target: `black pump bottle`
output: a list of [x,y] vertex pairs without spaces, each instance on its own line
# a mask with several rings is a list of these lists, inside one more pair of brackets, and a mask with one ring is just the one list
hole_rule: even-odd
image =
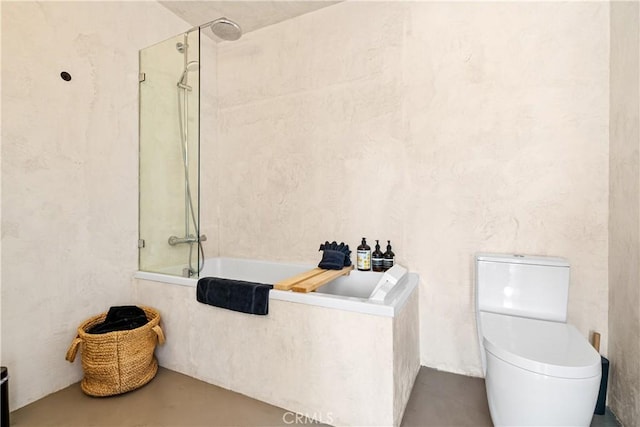
[[372,270],[375,272],[380,272],[384,271],[384,267],[383,263],[384,259],[383,254],[380,250],[379,240],[376,240],[375,250],[372,254]]
[[383,255],[383,271],[385,271],[389,269],[394,265],[394,261],[395,255],[392,249],[390,242],[390,240],[388,240],[387,250],[386,251]]

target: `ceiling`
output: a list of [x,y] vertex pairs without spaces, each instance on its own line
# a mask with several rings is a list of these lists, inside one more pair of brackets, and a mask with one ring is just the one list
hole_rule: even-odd
[[[255,30],[264,27],[338,3],[340,1],[314,1],[308,0],[294,1],[185,1],[159,1],[159,3],[181,18],[195,27],[224,16],[236,22],[241,26],[244,34]],[[211,34],[212,38],[217,39],[209,31],[204,34]]]

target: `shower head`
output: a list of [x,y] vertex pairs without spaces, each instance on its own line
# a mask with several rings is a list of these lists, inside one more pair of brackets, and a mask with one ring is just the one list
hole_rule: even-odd
[[188,62],[185,68],[185,72],[190,71],[195,71],[199,69],[199,62],[196,60]]
[[230,41],[234,41],[239,39],[242,35],[242,31],[239,25],[225,17],[223,17],[213,21],[210,25],[213,33],[218,37],[224,40]]
[[191,90],[191,87],[187,85],[187,82],[188,72],[193,71],[195,71],[199,69],[199,62],[197,61],[191,61],[186,64],[186,65],[179,80],[177,84],[177,86],[183,89],[186,89]]

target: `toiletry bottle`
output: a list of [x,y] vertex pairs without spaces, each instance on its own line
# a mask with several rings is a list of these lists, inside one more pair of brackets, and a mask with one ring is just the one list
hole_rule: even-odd
[[361,244],[357,249],[357,270],[368,271],[371,269],[371,248],[367,244],[365,239],[363,236]]
[[375,250],[372,254],[372,270],[375,272],[380,272],[384,271],[383,260],[383,254],[380,250],[379,240],[376,240]]
[[392,249],[390,242],[390,240],[388,240],[387,250],[386,251],[383,255],[383,271],[385,271],[391,268],[394,264],[394,259],[395,255]]

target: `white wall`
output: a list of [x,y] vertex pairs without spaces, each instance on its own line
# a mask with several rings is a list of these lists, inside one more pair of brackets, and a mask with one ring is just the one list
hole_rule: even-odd
[[[191,27],[154,2],[2,2],[2,308],[2,365],[8,366],[11,377],[10,406],[13,410],[79,380],[82,374],[79,360],[73,366],[64,360],[64,355],[81,321],[113,305],[131,302],[131,276],[137,267],[137,132],[138,50]],[[66,83],[58,75],[64,70],[71,73],[73,79]]]
[[312,262],[319,260],[318,244],[326,240],[345,240],[354,250],[362,236],[393,242],[398,261],[421,275],[421,363],[453,372],[480,375],[480,364],[474,318],[473,255],[476,250],[564,256],[573,265],[568,319],[586,336],[597,329],[607,342],[608,158],[609,13],[607,3],[345,2],[247,34],[237,42],[218,45],[219,147],[216,182],[219,201],[220,255],[263,259]]
[[611,116],[610,137],[610,213],[609,230],[610,236],[609,269],[609,337],[610,381],[609,404],[624,426],[640,426],[640,313],[640,68],[640,5],[636,2],[611,2]]

